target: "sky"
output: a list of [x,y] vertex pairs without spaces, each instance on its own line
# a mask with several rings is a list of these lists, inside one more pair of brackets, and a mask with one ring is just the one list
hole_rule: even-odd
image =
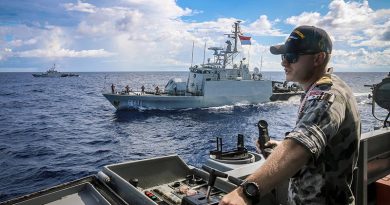
[[[215,46],[224,47],[227,33],[231,32],[234,21],[241,21],[241,31],[247,36],[251,36],[251,46],[238,46],[241,51],[240,57],[245,57],[249,62],[250,68],[259,67],[264,71],[283,71],[280,56],[270,54],[269,46],[283,43],[295,27],[302,25],[310,25],[322,28],[327,31],[333,42],[331,64],[335,71],[352,72],[390,72],[390,0],[353,1],[335,0],[331,1],[321,0],[245,0],[121,0],[114,1],[94,0],[0,0],[0,72],[44,72],[55,62],[59,71],[90,72],[137,71],[188,71],[189,65],[202,63],[204,56],[204,46],[211,47]],[[206,50],[206,58],[211,57],[212,53]]]

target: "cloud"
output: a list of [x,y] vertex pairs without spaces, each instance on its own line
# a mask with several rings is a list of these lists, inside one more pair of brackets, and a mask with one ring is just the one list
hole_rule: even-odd
[[133,8],[137,10],[143,11],[147,14],[152,18],[159,17],[163,19],[161,20],[168,19],[176,19],[183,16],[190,15],[192,14],[192,10],[188,8],[182,8],[177,5],[175,0],[124,0],[125,4],[128,8]]
[[96,7],[94,5],[87,3],[81,2],[83,1],[78,0],[77,4],[71,3],[66,3],[62,5],[67,9],[65,10],[72,11],[76,11],[90,13],[95,13],[96,11]]
[[19,47],[25,45],[33,45],[37,43],[38,42],[36,38],[30,38],[32,39],[23,40],[19,39],[13,40],[9,42],[8,43],[9,46],[14,47]]
[[25,51],[18,52],[14,53],[14,56],[19,57],[27,57],[32,58],[30,57],[49,58],[63,58],[68,57],[75,58],[96,57],[109,57],[115,55],[112,53],[108,52],[103,49],[93,50],[84,50],[78,51],[66,49],[61,48],[61,49],[50,50],[42,49],[37,49]]
[[380,39],[381,40],[386,41],[390,41],[390,28],[387,28],[383,33]]
[[290,24],[297,26],[302,25],[318,25],[321,19],[321,15],[319,13],[315,12],[304,12],[298,16],[293,16],[286,19],[285,23]]
[[4,43],[6,47],[5,47],[1,53],[0,60],[5,60],[11,57],[16,57],[41,58],[56,58],[56,59],[68,57],[75,58],[107,57],[116,55],[103,49],[77,50],[65,48],[72,44],[72,40],[67,31],[60,27],[52,26],[46,26],[44,30],[36,28],[21,26],[24,28],[12,28],[17,31],[24,30],[24,31],[29,30],[34,34],[34,38],[21,39],[27,37],[23,35],[17,35],[13,37],[16,38]]
[[12,49],[8,48],[3,48],[5,49],[0,50],[0,61],[5,60],[11,56],[12,56]]
[[265,15],[261,15],[259,18],[252,23],[249,24],[249,27],[247,27],[248,32],[249,32],[253,35],[272,36],[280,36],[284,35],[280,30],[276,29],[273,28],[273,24],[279,22],[279,20],[278,19],[273,22],[269,21],[267,16]]
[[127,0],[120,6],[96,8],[96,12],[88,15],[78,24],[77,33],[85,38],[89,37],[93,40],[106,43],[99,43],[114,50],[118,55],[116,61],[123,67],[129,64],[136,67],[152,65],[158,67],[157,65],[172,65],[172,61],[176,65],[184,67],[189,64],[190,58],[183,58],[185,54],[190,57],[191,53],[192,40],[203,45],[204,41],[194,35],[199,27],[205,28],[200,25],[195,23],[184,23],[179,17],[192,14],[190,9],[184,9],[177,6],[175,0],[167,0],[163,1],[157,0],[138,1],[132,0]]
[[347,68],[351,68],[351,64],[352,65],[356,68],[367,68],[383,66],[388,66],[390,63],[390,49],[386,49],[382,51],[370,51],[363,48],[362,48],[355,50],[351,51],[343,50],[334,50],[332,56],[334,64],[336,67]]
[[328,5],[329,11],[323,16],[316,12],[304,12],[298,16],[293,16],[286,19],[285,23],[297,26],[300,25],[314,25],[323,28],[328,31],[334,41],[346,42],[353,47],[367,46],[376,47],[385,47],[389,46],[385,39],[386,33],[389,29],[389,21],[388,16],[390,16],[390,9],[384,9],[375,11],[369,7],[368,1],[363,1],[362,3],[356,2],[346,2],[342,0],[334,0]]
[[193,14],[191,9],[178,7],[175,0],[126,0],[111,6],[107,3],[105,7],[99,7],[93,4],[80,1],[76,3],[61,3],[62,8],[66,11],[83,13],[76,28],[72,27],[62,27],[40,21],[32,22],[27,21],[28,25],[23,25],[0,27],[0,34],[13,35],[13,39],[0,46],[0,49],[9,48],[14,49],[10,52],[2,51],[0,60],[4,61],[8,57],[60,58],[75,58],[112,57],[111,62],[121,62],[123,67],[130,65],[152,65],[157,67],[162,64],[168,65],[174,63],[184,67],[188,58],[183,59],[183,49],[190,57],[192,40],[198,41],[188,29],[188,25],[179,19],[184,16]]

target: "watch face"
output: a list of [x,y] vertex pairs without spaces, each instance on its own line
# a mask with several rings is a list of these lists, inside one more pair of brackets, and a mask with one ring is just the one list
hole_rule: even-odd
[[259,193],[258,187],[253,183],[247,183],[245,186],[245,190],[249,196],[257,196]]

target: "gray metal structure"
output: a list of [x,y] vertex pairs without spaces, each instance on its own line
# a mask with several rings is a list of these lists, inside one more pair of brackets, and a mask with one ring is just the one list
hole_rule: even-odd
[[356,203],[358,205],[364,205],[369,204],[368,201],[376,196],[369,196],[368,191],[368,187],[374,184],[377,180],[382,178],[390,174],[390,128],[388,127],[377,130],[371,132],[365,133],[361,136],[359,152],[359,157],[357,169],[355,170],[355,174],[356,178],[354,180]]

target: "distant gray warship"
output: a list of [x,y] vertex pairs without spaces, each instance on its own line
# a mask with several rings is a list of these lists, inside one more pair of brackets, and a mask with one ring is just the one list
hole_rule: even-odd
[[[255,104],[270,101],[270,98],[273,93],[272,88],[272,81],[264,79],[257,68],[252,75],[249,71],[249,65],[245,58],[241,59],[236,63],[234,60],[239,54],[237,47],[238,40],[247,40],[249,37],[242,36],[240,28],[240,21],[234,22],[232,34],[227,34],[229,40],[225,41],[227,45],[225,49],[220,47],[210,47],[208,49],[213,51],[213,59],[208,59],[207,63],[191,66],[189,69],[190,73],[186,82],[176,78],[170,79],[163,90],[156,87],[155,92],[150,92],[138,91],[134,92],[128,90],[118,93],[113,85],[110,93],[102,93],[117,110],[136,109],[177,109],[194,108],[213,107],[227,105],[233,105],[238,103],[249,104]],[[234,44],[230,41],[231,38]]]
[[50,77],[54,78],[61,77],[76,77],[80,76],[78,74],[70,73],[65,73],[59,72],[56,70],[56,66],[55,64],[50,68],[49,69],[49,70],[43,73],[39,74],[31,74],[35,77]]

